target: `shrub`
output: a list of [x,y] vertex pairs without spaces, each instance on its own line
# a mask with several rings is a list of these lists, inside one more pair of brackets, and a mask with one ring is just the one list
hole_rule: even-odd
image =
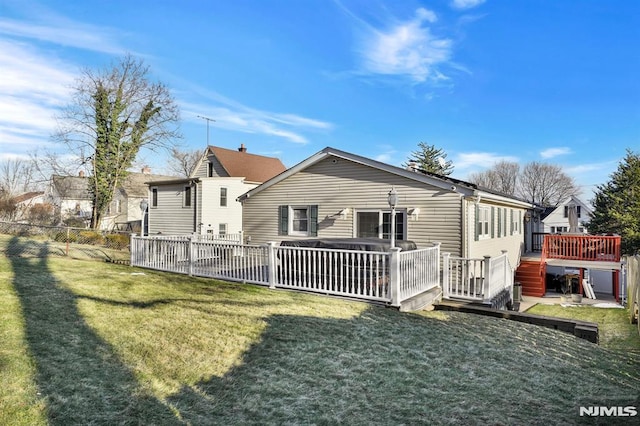
[[78,234],[78,243],[88,244],[95,245],[102,245],[104,242],[104,237],[99,233],[95,231],[80,231]]
[[65,231],[60,231],[62,232],[57,232],[53,237],[54,241],[59,242],[71,242],[69,243],[77,242],[77,235],[74,233],[68,233]]
[[125,234],[109,234],[105,236],[105,246],[109,248],[116,249],[126,249],[129,244],[129,236]]

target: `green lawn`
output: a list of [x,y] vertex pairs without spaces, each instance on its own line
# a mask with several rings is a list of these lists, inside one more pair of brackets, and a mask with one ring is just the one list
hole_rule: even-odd
[[634,352],[640,357],[640,337],[637,326],[630,323],[630,314],[628,309],[614,308],[603,308],[591,307],[587,305],[575,305],[569,306],[538,304],[530,308],[527,313],[592,322],[598,323],[598,332],[600,345],[611,349]]
[[561,332],[516,322],[461,313],[436,311],[407,314],[396,310],[332,298],[155,272],[100,262],[47,256],[47,244],[6,237],[0,244],[13,256],[0,258],[0,424],[259,424],[573,424],[585,419],[578,416],[580,405],[629,405],[640,389],[640,359],[636,354],[601,347]]

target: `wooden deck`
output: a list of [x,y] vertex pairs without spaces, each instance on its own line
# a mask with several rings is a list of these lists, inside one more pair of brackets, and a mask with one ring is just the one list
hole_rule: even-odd
[[522,295],[540,297],[544,296],[547,290],[545,280],[547,266],[562,266],[576,268],[610,270],[618,272],[621,268],[621,255],[620,246],[621,240],[619,236],[604,236],[565,234],[536,234],[534,240],[540,242],[532,246],[537,251],[525,253],[521,258],[521,262],[516,272],[516,280],[522,284]]

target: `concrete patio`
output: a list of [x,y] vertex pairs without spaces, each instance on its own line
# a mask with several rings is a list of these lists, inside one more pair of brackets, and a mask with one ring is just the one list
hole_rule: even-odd
[[536,304],[547,304],[552,305],[556,304],[572,305],[584,305],[604,307],[623,307],[618,303],[617,303],[613,295],[600,293],[596,293],[596,299],[590,299],[584,296],[582,298],[582,302],[577,303],[569,301],[564,303],[561,299],[561,294],[557,293],[547,293],[544,297],[522,296],[521,298],[519,312],[524,312]]

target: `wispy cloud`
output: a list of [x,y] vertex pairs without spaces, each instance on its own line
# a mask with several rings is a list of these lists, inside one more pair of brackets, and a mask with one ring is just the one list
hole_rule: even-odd
[[414,83],[435,82],[449,79],[439,68],[448,63],[451,59],[453,43],[450,39],[433,35],[429,25],[437,21],[437,17],[435,13],[424,8],[417,9],[414,17],[409,20],[400,22],[390,18],[377,27],[366,22],[338,3],[340,7],[357,21],[361,39],[357,50],[360,56],[362,66],[360,73],[366,75],[400,76],[407,77]]
[[470,9],[476,7],[485,2],[485,0],[454,0],[451,2],[451,6],[456,9],[462,9],[460,10]]
[[549,148],[540,152],[540,156],[544,159],[548,159],[560,156],[569,154],[572,152],[570,148],[566,147],[555,147],[553,148]]
[[495,153],[479,152],[473,152],[469,153],[463,153],[457,154],[453,162],[456,172],[469,170],[472,169],[484,169],[492,166],[500,161],[517,162],[519,161],[518,157],[501,155]]
[[122,31],[105,27],[100,27],[70,20],[46,9],[42,14],[38,14],[36,22],[27,22],[3,18],[0,18],[0,35],[18,40],[27,39],[90,51],[120,55],[127,52],[119,40],[123,38]]
[[72,66],[49,56],[27,44],[4,39],[0,39],[0,68],[4,74],[0,81],[0,140],[4,151],[17,148],[21,151],[45,144],[55,127],[54,113],[67,102],[69,95],[69,87],[75,77]]
[[56,54],[57,49],[50,49],[51,45],[109,54],[123,54],[126,50],[119,41],[123,36],[122,32],[113,29],[86,24],[68,19],[45,7],[37,4],[32,4],[33,8],[27,10],[28,20],[18,20],[0,17],[0,67],[2,74],[0,81],[0,146],[4,153],[23,153],[38,147],[47,145],[51,134],[55,131],[56,123],[54,117],[61,107],[67,104],[70,98],[70,87],[77,76],[79,66],[59,59]]
[[278,113],[260,110],[246,106],[236,101],[226,97],[216,92],[199,87],[192,92],[200,94],[204,99],[198,102],[182,101],[180,103],[184,120],[195,121],[200,120],[197,115],[205,115],[215,120],[215,126],[222,129],[253,134],[261,134],[278,137],[297,144],[305,144],[309,142],[304,132],[313,131],[327,131],[333,128],[332,123],[288,113]]

